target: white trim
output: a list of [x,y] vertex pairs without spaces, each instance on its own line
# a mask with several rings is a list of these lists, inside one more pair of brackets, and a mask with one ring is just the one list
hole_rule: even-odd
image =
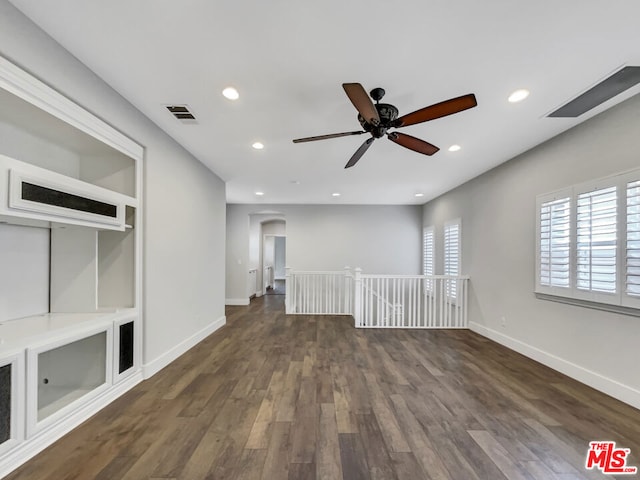
[[573,363],[499,332],[474,322],[469,322],[469,329],[479,334],[545,365],[574,379],[636,408],[640,409],[640,391]]
[[128,391],[142,381],[142,372],[138,372],[99,396],[74,410],[64,421],[57,422],[49,428],[44,429],[36,434],[27,442],[22,443],[6,455],[0,458],[0,478],[5,476],[33,457],[91,417]]
[[[249,298],[228,298],[226,299],[225,300],[225,305],[230,306],[247,306],[251,303]],[[256,291],[255,293],[256,297],[259,297],[263,295],[262,291]]]
[[195,346],[207,337],[222,327],[226,324],[226,316],[221,317],[193,335],[150,362],[142,366],[142,368],[145,380],[150,378],[179,357]]
[[534,292],[537,299],[548,301],[553,301],[570,305],[611,312],[619,314],[637,317],[640,317],[640,309],[636,307],[631,307],[624,305],[617,305],[598,302],[594,302],[575,298],[567,296],[561,296]]
[[136,160],[141,160],[143,156],[143,148],[138,144],[69,99],[4,58],[0,56],[0,87],[54,116]]

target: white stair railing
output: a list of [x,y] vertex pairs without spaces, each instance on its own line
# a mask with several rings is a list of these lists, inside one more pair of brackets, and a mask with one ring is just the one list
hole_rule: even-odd
[[469,277],[465,276],[414,276],[368,275],[356,273],[355,286],[359,307],[354,313],[356,327],[363,328],[468,328],[467,309],[467,289]]
[[286,310],[288,314],[318,314],[353,315],[355,319],[355,326],[359,328],[468,328],[467,305],[468,276],[437,276],[375,275],[363,274],[358,267],[353,272],[347,267],[343,272],[295,272],[287,267],[286,286]]
[[348,267],[344,271],[324,272],[310,272],[293,271],[287,267],[286,272],[286,313],[291,314],[320,314],[353,315],[353,275]]

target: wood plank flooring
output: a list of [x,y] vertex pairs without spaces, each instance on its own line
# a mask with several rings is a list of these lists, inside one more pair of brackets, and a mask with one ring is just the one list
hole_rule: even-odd
[[583,469],[589,440],[612,440],[632,451],[627,465],[640,466],[640,412],[468,331],[355,330],[351,318],[326,316],[284,316],[283,296],[262,296],[247,307],[228,307],[227,325],[146,382],[145,381],[6,478],[36,480],[251,479],[404,480],[435,479],[476,480],[547,479],[566,480],[616,478]]

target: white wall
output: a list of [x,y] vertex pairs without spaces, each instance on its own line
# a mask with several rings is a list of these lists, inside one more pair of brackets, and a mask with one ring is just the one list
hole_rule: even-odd
[[49,283],[50,233],[49,229],[0,224],[0,322],[49,312]]
[[263,264],[265,268],[271,266],[273,269],[275,262],[275,240],[274,242],[275,237],[271,235],[264,236],[263,245]]
[[19,160],[75,178],[79,178],[80,174],[80,159],[78,155],[64,148],[46,140],[38,137],[16,126],[0,121],[0,142],[2,154],[10,157]]
[[286,222],[283,220],[270,220],[272,221],[262,222],[262,234],[265,235],[283,236],[286,235]]
[[[637,368],[640,363],[640,318],[537,299],[534,294],[536,195],[581,182],[637,167],[640,163],[640,96],[635,97],[446,194],[426,204],[423,213],[424,226],[435,225],[437,251],[442,253],[442,227],[446,220],[462,217],[462,272],[471,275],[470,302],[470,320],[476,330],[640,408],[640,378]],[[506,321],[506,326],[501,325],[502,316]],[[439,254],[438,265],[443,263]]]
[[280,212],[286,221],[287,250],[287,266],[297,270],[342,270],[345,266],[360,267],[367,273],[410,274],[419,274],[421,257],[421,206],[303,205],[252,205],[230,204],[227,208],[227,243],[230,247],[227,253],[227,268],[226,299],[247,298],[246,287],[250,247],[249,215],[263,211]]
[[143,295],[145,314],[144,362],[150,373],[174,358],[198,336],[224,317],[225,239],[225,192],[224,183],[65,50],[19,12],[5,0],[0,0],[0,54],[97,115],[145,147],[144,184],[144,245],[145,249],[143,277],[145,282]]
[[285,279],[286,270],[285,272],[286,264],[286,237],[282,236],[273,237],[275,242],[274,261],[274,275],[275,279]]

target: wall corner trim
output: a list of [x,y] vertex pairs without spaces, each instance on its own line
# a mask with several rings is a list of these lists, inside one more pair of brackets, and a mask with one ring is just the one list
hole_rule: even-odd
[[[225,299],[225,305],[230,306],[246,306],[250,304],[250,302],[249,298],[229,298]],[[256,296],[261,296],[257,294],[256,292]]]
[[147,364],[143,365],[143,374],[145,380],[150,378],[179,357],[195,346],[207,337],[222,327],[226,324],[226,316],[222,316],[202,329]]
[[470,322],[469,329],[525,356],[543,364],[578,381],[619,400],[640,410],[640,391],[621,383],[561,358],[492,329],[475,322]]

